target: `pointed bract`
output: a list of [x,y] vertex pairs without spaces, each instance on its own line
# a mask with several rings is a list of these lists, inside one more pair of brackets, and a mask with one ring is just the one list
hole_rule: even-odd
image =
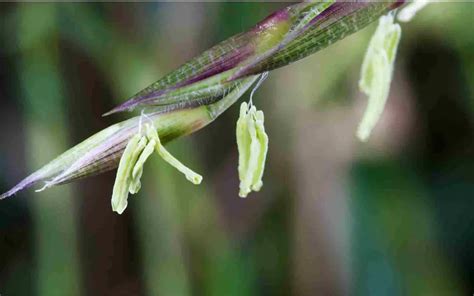
[[239,79],[272,70],[289,64],[316,52],[345,37],[361,29],[387,12],[401,5],[405,1],[343,1],[328,0],[321,2],[308,1],[291,5],[272,14],[245,33],[241,33],[222,42],[193,59],[140,92],[106,114],[133,110],[137,108],[160,107],[167,110],[171,110],[184,106],[194,107],[205,104],[209,104],[220,99],[238,83]]

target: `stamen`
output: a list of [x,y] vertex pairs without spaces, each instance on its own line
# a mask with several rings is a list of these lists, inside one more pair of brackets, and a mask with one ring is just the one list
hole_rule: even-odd
[[[140,159],[142,154],[148,143],[148,138],[147,140],[146,136],[142,136],[136,149],[133,154],[132,159],[136,160],[140,157]],[[132,173],[131,179],[131,183],[129,187],[129,193],[131,194],[135,194],[139,192],[141,188],[141,184],[140,179],[142,174],[138,175],[140,176],[134,176]],[[135,168],[138,161],[136,161],[136,162],[133,168]]]
[[132,179],[136,179],[140,177],[142,173],[144,164],[149,157],[153,152],[156,144],[155,140],[149,140],[147,144],[140,156],[133,169],[132,174]]
[[388,96],[392,78],[393,66],[397,49],[401,34],[401,27],[393,22],[393,15],[389,14],[380,18],[379,24],[370,42],[363,62],[359,84],[359,88],[368,96],[368,104],[362,120],[358,127],[357,134],[358,138],[362,141],[366,141],[370,135],[372,130],[382,114]]
[[253,104],[253,96],[256,91],[266,79],[268,77],[268,73],[270,72],[266,71],[268,72],[263,72],[260,77],[260,78],[257,83],[252,90],[250,95],[249,104],[251,107]]
[[131,182],[131,174],[134,165],[136,161],[135,157],[137,148],[139,148],[139,143],[142,137],[138,134],[134,135],[128,143],[122,156],[119,165],[113,190],[112,198],[111,202],[113,211],[117,212],[118,214],[122,214],[126,208],[128,204],[128,195]]
[[199,185],[202,181],[202,176],[196,173],[187,167],[178,160],[167,151],[161,143],[157,132],[154,128],[147,124],[147,136],[150,141],[155,141],[155,149],[160,156],[167,162],[174,167],[179,171],[184,174],[187,179],[194,184]]
[[38,192],[42,192],[47,189],[51,187],[51,182],[45,181],[47,182],[43,182],[45,183],[44,186],[39,189],[35,190],[35,192],[40,193]]
[[239,154],[239,163],[238,168],[240,183],[239,197],[246,197],[252,191],[259,191],[263,184],[262,180],[268,147],[268,138],[264,128],[264,115],[262,111],[257,111],[255,106],[249,107],[248,103],[242,102],[240,110],[240,115],[237,124],[236,131],[237,143]]
[[262,179],[264,171],[265,164],[268,148],[268,136],[265,131],[264,126],[264,115],[262,111],[257,111],[255,115],[255,119],[256,135],[259,142],[261,148],[260,153],[258,157],[257,167],[254,174],[254,178],[252,184],[252,191],[259,191],[263,185]]

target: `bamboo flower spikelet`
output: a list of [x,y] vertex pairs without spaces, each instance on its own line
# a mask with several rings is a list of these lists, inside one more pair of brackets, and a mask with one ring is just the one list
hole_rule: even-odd
[[[168,142],[196,131],[211,123],[244,95],[258,80],[262,81],[267,72],[285,66],[316,52],[354,33],[403,4],[404,0],[394,0],[385,2],[361,0],[349,2],[341,2],[333,0],[326,0],[318,2],[307,1],[290,5],[275,12],[245,32],[236,35],[216,45],[189,61],[105,114],[129,111],[141,111],[147,122],[143,124],[143,115],[138,115],[102,130],[64,153],[20,182],[6,193],[0,195],[0,199],[11,196],[22,190],[43,183],[44,189],[118,168],[112,195],[112,209],[120,214],[125,210],[129,193],[136,194],[141,188],[140,179],[143,173],[143,165],[155,151],[167,162],[184,174],[187,179],[195,184],[201,183],[202,177],[185,166],[170,154],[164,147]],[[240,156],[239,161],[240,195],[245,196],[252,191],[257,191],[261,188],[268,141],[263,125],[264,119],[263,112],[256,110],[255,106],[243,103],[241,109],[240,118],[237,125],[237,139]],[[374,50],[363,74],[362,89],[374,96],[384,97],[388,90],[380,85],[390,80],[391,70],[384,71],[380,76],[371,74],[380,69],[391,67],[399,35],[386,18],[384,22],[390,32],[389,38],[370,42],[378,44],[382,42],[384,50]]]

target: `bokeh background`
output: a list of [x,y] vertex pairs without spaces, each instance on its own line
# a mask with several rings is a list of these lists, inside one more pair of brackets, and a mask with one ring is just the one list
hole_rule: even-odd
[[[472,295],[474,288],[474,37],[472,31],[474,4],[460,2],[431,4],[409,24],[402,24],[403,33],[388,105],[368,144],[358,142],[354,134],[367,101],[356,85],[364,52],[375,24],[300,62],[272,72],[253,100],[265,112],[270,144],[263,190],[245,199],[238,198],[237,153],[234,130],[238,112],[237,103],[208,128],[169,144],[169,150],[185,163],[204,175],[204,182],[199,188],[186,181],[181,174],[156,157],[147,164],[141,194],[130,198],[128,210],[120,216],[111,211],[110,200],[115,171],[39,193],[29,190],[0,203],[0,295],[15,295],[333,295]],[[215,43],[248,28],[286,3],[147,3],[56,4],[0,3],[0,191],[4,191],[63,151],[106,126],[128,117],[129,113],[104,118],[100,115]]]

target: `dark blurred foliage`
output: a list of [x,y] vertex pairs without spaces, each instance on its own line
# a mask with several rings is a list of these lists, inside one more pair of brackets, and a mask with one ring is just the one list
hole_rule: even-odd
[[[374,25],[296,64],[274,71],[256,94],[255,103],[265,111],[270,147],[263,190],[245,199],[238,198],[237,155],[234,131],[238,108],[231,109],[205,130],[170,144],[169,150],[205,176],[203,185],[195,187],[157,157],[146,169],[143,194],[132,198],[124,215],[118,216],[111,211],[110,199],[115,173],[109,173],[39,193],[28,191],[0,203],[0,295],[471,295],[474,291],[474,64],[473,5],[469,3],[435,3],[424,10],[410,23],[402,25],[403,33],[390,98],[382,118],[367,144],[358,143],[354,134],[366,101],[357,89],[360,64]],[[211,45],[248,28],[285,3],[64,3],[52,4],[0,3],[0,191],[4,191],[67,148],[111,124],[128,117],[129,113],[105,118],[100,115]]]

